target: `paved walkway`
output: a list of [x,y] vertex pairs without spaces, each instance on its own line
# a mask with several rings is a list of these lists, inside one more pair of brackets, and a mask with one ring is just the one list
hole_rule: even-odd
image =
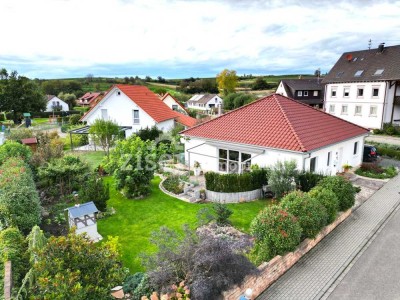
[[400,145],[400,139],[399,137],[383,135],[371,135],[367,137],[366,138],[366,143],[368,143],[368,141],[390,144],[395,145]]
[[370,239],[400,202],[400,174],[390,181],[379,190],[368,200],[352,213],[353,214],[324,239],[268,289],[256,299],[320,299],[327,295],[326,293],[336,280],[367,243]]

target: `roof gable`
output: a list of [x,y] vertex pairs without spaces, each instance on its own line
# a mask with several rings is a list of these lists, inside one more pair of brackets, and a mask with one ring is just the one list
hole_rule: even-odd
[[161,99],[164,103],[164,100],[168,97],[169,97],[174,100],[175,103],[181,107],[181,109],[185,111],[186,112],[187,112],[186,108],[179,102],[181,101],[179,101],[169,93],[167,92]]
[[219,117],[182,132],[184,136],[202,138],[253,145],[257,146],[282,149],[302,152],[306,152],[358,136],[367,134],[368,130],[338,118],[299,102],[278,94],[274,94],[237,109]]
[[[375,49],[346,52],[342,54],[342,55],[327,75],[323,78],[323,83],[375,81],[394,80],[400,80],[400,45],[395,46],[384,47],[382,53],[379,49]],[[376,74],[377,70],[383,70],[381,74]]]

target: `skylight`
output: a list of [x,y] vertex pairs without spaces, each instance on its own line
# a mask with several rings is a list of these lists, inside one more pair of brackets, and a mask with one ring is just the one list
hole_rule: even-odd
[[374,75],[379,76],[377,75],[382,75],[384,71],[384,69],[377,69],[374,74]]
[[354,62],[357,61],[358,57],[354,57],[352,61]]
[[339,71],[336,75],[336,78],[340,78],[344,73],[342,70],[340,73]]
[[359,70],[353,75],[356,77],[360,77],[362,74],[364,70]]

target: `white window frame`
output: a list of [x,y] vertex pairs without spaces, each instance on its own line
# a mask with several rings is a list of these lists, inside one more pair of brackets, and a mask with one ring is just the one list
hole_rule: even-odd
[[304,91],[303,95],[306,97],[307,95],[308,97],[308,91]]
[[329,113],[334,114],[335,114],[335,104],[330,104],[329,109]]
[[103,120],[107,120],[109,119],[108,114],[108,109],[101,109],[101,117]]
[[[376,117],[377,115],[377,109],[378,109],[377,105],[370,105],[369,114],[370,117]],[[372,113],[372,109],[376,110],[375,111],[375,113]]]
[[331,87],[331,98],[336,98],[337,96],[337,87]]
[[303,92],[301,91],[297,91],[297,95],[298,97],[302,97],[303,96]]
[[[371,93],[372,98],[379,98],[379,94],[380,90],[379,86],[373,86],[372,89],[372,95]],[[375,96],[374,94],[374,90],[378,90],[378,95]]]
[[[316,158],[318,158],[316,155],[315,157],[311,157],[310,159],[309,170],[311,172],[316,172],[318,164],[318,159]],[[314,170],[311,169],[312,163],[312,161],[316,162],[314,164]]]
[[[355,109],[354,115],[357,116],[361,116],[362,114],[362,105],[357,105],[356,104]],[[359,112],[357,112],[357,108],[361,108],[359,110]]]
[[313,96],[316,97],[318,96],[318,90],[314,91],[313,92]]
[[[364,89],[365,91],[364,86],[358,86],[357,89],[357,98],[364,98]],[[362,95],[360,95],[359,91],[361,90],[362,91]]]
[[348,106],[347,104],[343,104],[341,107],[341,115],[347,115],[348,113]]
[[[132,110],[133,125],[134,124],[140,124],[140,113],[138,109],[136,109]],[[135,112],[137,112],[137,116],[135,116]]]
[[[218,171],[221,172],[229,174],[231,173],[236,174],[240,174],[244,172],[242,171],[248,171],[250,170],[252,157],[251,153],[244,152],[236,150],[231,150],[224,148],[217,148],[218,162]],[[232,160],[230,158],[230,151],[238,152],[239,154],[239,159],[238,161]],[[230,166],[231,162],[237,164],[238,168],[237,172],[231,172]],[[244,163],[242,160],[242,154],[246,154],[250,155],[250,160],[248,160]],[[220,150],[222,150],[226,151],[227,155],[227,157],[225,158],[221,158],[220,155]],[[226,170],[221,170],[221,160],[225,162],[226,166],[225,165]]]
[[[343,88],[343,97],[346,98],[350,97],[350,87],[347,86]],[[347,92],[347,96],[346,94]]]

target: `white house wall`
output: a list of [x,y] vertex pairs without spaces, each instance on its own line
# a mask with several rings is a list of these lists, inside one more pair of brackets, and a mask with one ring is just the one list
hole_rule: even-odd
[[280,94],[287,97],[288,96],[284,87],[282,81],[281,81],[276,91],[277,94]]
[[[310,170],[310,162],[312,158],[316,157],[316,167],[315,172],[329,175],[333,175],[339,172],[343,171],[343,165],[348,164],[354,167],[362,164],[363,153],[364,137],[362,136],[335,144],[307,153],[293,152],[276,149],[270,149],[266,148],[264,153],[260,154],[252,153],[251,165],[257,164],[261,167],[271,167],[278,161],[288,161],[295,160],[298,170]],[[185,161],[192,169],[195,161],[199,162],[203,171],[210,171],[219,172],[218,148],[214,146],[207,144],[205,140],[193,138],[185,141]],[[354,156],[354,145],[358,141],[357,152]],[[240,145],[232,143],[233,149],[240,148]],[[330,160],[328,166],[328,153],[330,153]],[[220,148],[229,150],[229,146]],[[190,149],[190,162],[189,157],[188,149]],[[251,151],[245,151],[243,152],[251,153]],[[260,151],[259,147],[256,151]]]
[[[395,105],[394,108],[393,119],[397,125],[398,124],[400,123],[400,105]],[[397,86],[395,94],[395,96],[400,96],[400,86]]]
[[173,109],[173,105],[179,106],[178,107],[178,111],[186,115],[189,114],[180,106],[181,105],[177,103],[174,98],[169,95],[162,101],[166,104],[166,105],[172,109]]
[[[326,88],[324,108],[325,112],[330,113],[338,117],[363,127],[372,129],[375,128],[381,128],[383,118],[385,101],[384,100],[387,93],[386,82],[355,82],[353,83],[343,83],[327,84]],[[357,90],[360,86],[364,88],[364,93],[362,97],[357,97]],[[376,115],[370,115],[370,106],[376,106],[377,110]],[[372,92],[373,88],[379,88],[379,92],[378,97],[373,97]],[[361,105],[361,114],[357,115],[355,113],[356,105]],[[351,90],[348,97],[344,97],[344,88],[348,88]],[[347,113],[342,113],[342,106],[347,104]],[[332,98],[332,90],[336,88],[336,96]],[[330,105],[334,105],[334,111],[330,112]],[[393,95],[391,98],[385,98],[388,99],[393,99]]]
[[[62,111],[69,111],[69,107],[67,103],[66,103],[62,100],[57,97],[55,97],[48,101],[46,107],[46,111],[49,112],[53,111],[52,107],[54,106],[52,105],[57,105],[57,101],[62,108]],[[55,104],[52,103],[54,102]]]

